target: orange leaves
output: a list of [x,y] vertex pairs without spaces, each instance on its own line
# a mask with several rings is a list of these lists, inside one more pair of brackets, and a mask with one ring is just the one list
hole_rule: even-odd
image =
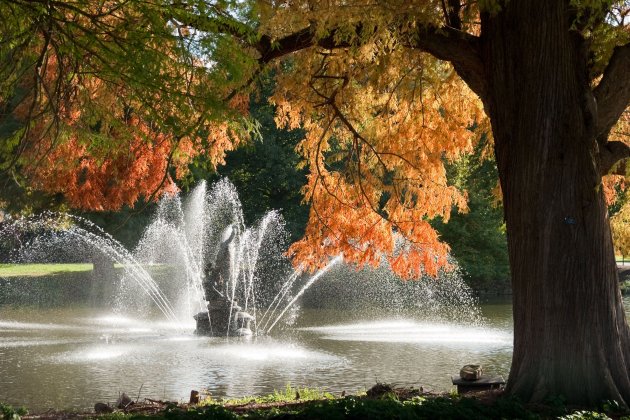
[[132,205],[143,195],[147,200],[154,192],[156,197],[165,192],[176,192],[176,186],[166,171],[169,153],[173,144],[165,139],[155,143],[145,142],[140,136],[129,140],[119,142],[118,146],[98,156],[90,155],[88,148],[75,138],[70,139],[58,145],[43,157],[43,161],[32,169],[30,174],[35,186],[46,191],[63,193],[72,207],[84,209],[107,210],[119,209],[123,204]]
[[216,168],[217,166],[225,164],[225,152],[235,149],[235,148],[243,142],[236,132],[230,128],[230,126],[227,122],[223,122],[206,127],[209,133],[208,136],[210,146],[207,157],[208,157],[212,167]]
[[[335,174],[315,181],[318,185],[314,186],[314,195],[311,200],[310,218],[304,238],[291,246],[289,253],[297,261],[312,269],[317,269],[326,265],[329,256],[342,254],[346,260],[354,262],[359,266],[377,266],[386,258],[395,272],[406,278],[417,277],[425,274],[436,276],[440,268],[448,267],[446,259],[448,246],[440,241],[436,233],[425,220],[420,220],[395,223],[372,210],[370,201],[357,186],[339,181],[333,191],[323,184],[334,180]],[[309,180],[315,180],[316,176],[310,175]]]
[[[65,51],[42,45],[46,60],[36,85],[27,77],[24,81],[26,96],[12,111],[13,117],[26,127],[18,149],[20,169],[34,187],[50,193],[62,193],[72,207],[97,210],[115,210],[124,205],[133,206],[138,199],[157,199],[160,195],[176,191],[175,179],[185,177],[194,158],[203,153],[211,167],[224,163],[225,153],[240,144],[247,135],[236,120],[246,115],[249,98],[245,93],[236,93],[224,104],[209,95],[214,94],[206,68],[197,68],[180,63],[177,53],[178,43],[167,33],[162,43],[152,43],[148,54],[160,62],[129,63],[149,69],[151,73],[125,73],[138,70],[122,65],[118,68],[110,68],[113,62],[100,69],[89,57],[75,64],[57,57]],[[222,82],[221,89],[231,93],[233,86]],[[110,57],[125,61],[124,57]],[[146,51],[134,51],[141,55]]]
[[618,196],[618,191],[622,191],[626,190],[626,185],[625,176],[617,175],[607,175],[602,178],[602,187],[605,200],[607,205],[611,205],[615,203],[619,197]]
[[2,69],[0,102],[10,104],[4,111],[18,126],[8,147],[0,149],[0,165],[28,177],[34,187],[65,195],[72,206],[93,209],[116,209],[124,204],[131,205],[140,197],[153,198],[175,189],[174,179],[186,176],[190,162],[201,153],[205,154],[204,164],[215,166],[222,163],[226,153],[247,137],[248,81],[257,67],[247,52],[220,34],[181,30],[180,22],[197,19],[196,8],[150,2],[107,2],[89,0],[84,2],[58,2],[53,6],[36,3],[17,3],[11,6],[13,19],[6,22],[7,37],[16,41],[0,45],[3,55],[12,59]]
[[[276,121],[280,126],[290,128],[303,127],[308,132],[297,148],[310,172],[309,181],[303,193],[312,207],[305,238],[291,247],[290,251],[298,263],[304,263],[313,268],[324,266],[328,257],[342,253],[346,259],[360,264],[378,265],[385,257],[398,274],[409,277],[425,274],[436,275],[439,269],[447,266],[448,247],[442,243],[427,221],[437,216],[447,220],[453,205],[461,211],[466,211],[466,194],[447,182],[445,163],[471,151],[482,133],[472,127],[486,124],[482,106],[476,97],[455,74],[451,67],[414,50],[405,48],[405,34],[375,22],[374,32],[366,31],[368,38],[360,40],[360,46],[331,50],[316,48],[296,54],[292,59],[293,72],[279,76],[273,100],[277,108]],[[316,20],[322,27],[339,24],[339,17],[327,16],[322,6],[322,20]],[[386,19],[391,10],[373,19]],[[353,13],[359,10],[341,8],[341,12]],[[366,26],[364,12],[360,20]]]
[[[628,176],[628,162],[620,161],[613,168],[611,174],[607,175],[602,178],[602,186],[605,200],[608,205],[614,204],[618,197],[620,191],[625,191],[627,187],[626,179]],[[630,145],[630,105],[622,114],[617,122],[610,132],[609,141],[619,141]]]
[[33,160],[39,160],[38,164],[29,167],[28,174],[35,187],[51,193],[62,193],[72,207],[89,210],[118,210],[124,205],[132,206],[141,198],[148,200],[157,200],[161,195],[176,192],[177,188],[172,175],[179,179],[188,173],[188,165],[199,153],[206,153],[212,165],[216,166],[223,162],[226,150],[230,150],[241,141],[226,123],[207,127],[209,148],[205,151],[199,138],[187,136],[181,138],[154,131],[150,125],[135,117],[131,117],[124,125],[118,126],[109,133],[106,147],[93,145],[87,132],[69,130],[70,136],[52,145],[50,139],[43,140],[45,147],[28,149],[27,154]]

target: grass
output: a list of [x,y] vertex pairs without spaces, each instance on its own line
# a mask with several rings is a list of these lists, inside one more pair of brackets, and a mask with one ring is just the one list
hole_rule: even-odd
[[[93,270],[93,263],[72,263],[62,264],[50,263],[48,264],[0,264],[0,277],[8,278],[11,277],[33,277],[52,276],[62,274],[70,273],[89,272]],[[144,268],[152,274],[159,274],[167,271],[173,268],[166,264],[153,264]],[[114,269],[122,269],[124,266],[120,264],[114,264]]]
[[[92,271],[93,267],[92,263],[74,263],[72,264],[0,264],[0,277],[30,277],[49,276],[58,274],[78,272],[87,272]],[[148,270],[152,272],[159,272],[170,268],[166,265],[156,265],[148,267]],[[616,259],[618,262],[622,262],[622,257],[617,256]],[[114,268],[121,268],[121,265],[116,264]],[[625,260],[630,262],[630,257],[626,257]]]
[[288,383],[286,387],[283,391],[276,390],[271,394],[263,396],[256,396],[233,399],[228,399],[220,400],[216,402],[210,399],[202,401],[201,405],[206,405],[219,403],[226,406],[236,406],[248,404],[262,404],[285,403],[291,403],[298,400],[302,402],[309,401],[335,399],[334,395],[317,388],[294,388]]
[[48,276],[65,273],[82,272],[92,271],[93,267],[92,263],[81,263],[77,264],[0,264],[0,277],[31,277]]

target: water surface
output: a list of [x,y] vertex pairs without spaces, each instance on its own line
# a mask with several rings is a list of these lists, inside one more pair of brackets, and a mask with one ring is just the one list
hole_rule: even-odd
[[334,393],[353,392],[368,388],[378,381],[437,390],[451,390],[450,376],[466,363],[482,363],[486,371],[507,376],[512,348],[511,309],[508,302],[481,305],[486,322],[482,326],[446,323],[415,318],[413,314],[399,315],[333,310],[302,310],[293,327],[276,330],[272,336],[252,339],[198,337],[193,334],[194,325],[141,320],[78,306],[44,309],[0,307],[0,401],[15,405],[24,405],[34,412],[50,409],[89,409],[98,401],[113,403],[122,391],[135,398],[153,398],[173,400],[187,400],[191,389],[206,390],[216,397],[235,397],[272,392],[287,385],[317,387]]

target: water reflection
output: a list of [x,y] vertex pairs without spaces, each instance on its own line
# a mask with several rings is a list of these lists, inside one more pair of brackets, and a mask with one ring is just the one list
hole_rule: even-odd
[[96,401],[114,402],[122,391],[136,397],[186,400],[191,389],[206,390],[216,397],[237,397],[271,392],[287,385],[319,387],[334,393],[353,392],[370,387],[377,381],[417,386],[435,390],[451,390],[450,376],[466,363],[482,363],[487,372],[507,376],[512,352],[511,304],[504,302],[485,302],[480,307],[486,322],[470,325],[429,322],[407,314],[400,318],[383,319],[383,314],[328,310],[302,310],[296,324],[270,337],[235,339],[200,337],[193,334],[194,325],[144,321],[105,313],[95,315],[92,308],[73,307],[42,309],[0,307],[0,401],[29,407],[33,411],[44,411],[50,408],[90,409]]
[[355,323],[351,324],[304,328],[301,330],[321,333],[321,338],[329,340],[400,343],[419,343],[443,346],[464,346],[473,348],[478,347],[487,349],[489,345],[503,347],[512,345],[512,336],[508,331],[477,326],[471,326],[443,323],[439,324],[413,321],[409,320],[389,320],[364,323]]

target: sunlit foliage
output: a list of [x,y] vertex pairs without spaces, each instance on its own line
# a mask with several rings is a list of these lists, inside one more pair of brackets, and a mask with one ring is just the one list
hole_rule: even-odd
[[[438,215],[447,222],[452,206],[466,212],[466,193],[446,181],[444,165],[471,151],[482,134],[491,132],[479,99],[456,74],[451,64],[436,60],[441,54],[439,47],[423,44],[423,36],[442,31],[455,39],[462,33],[479,35],[479,12],[497,13],[501,2],[441,2],[424,0],[379,2],[320,2],[304,0],[268,3],[261,6],[262,30],[281,42],[289,34],[308,28],[316,39],[315,46],[291,55],[289,69],[278,78],[279,86],[273,99],[278,108],[277,123],[288,128],[304,127],[308,133],[298,148],[310,173],[304,193],[312,208],[305,238],[290,249],[297,259],[319,266],[326,263],[326,255],[342,254],[357,263],[377,265],[386,254],[395,271],[406,276],[427,273],[433,275],[446,264],[447,248],[427,222]],[[608,9],[580,2],[575,4],[575,27],[593,39],[593,78],[599,77],[616,44],[627,38],[626,16],[628,4],[617,1]],[[628,135],[617,127],[610,139],[628,141]],[[622,182],[618,180],[605,182],[604,187]],[[399,234],[406,239],[402,244],[395,241]],[[623,22],[611,23],[613,16]],[[609,18],[601,19],[607,9]]]
[[616,254],[622,256],[626,256],[630,255],[630,204],[626,203],[616,214],[611,217],[611,227]]

